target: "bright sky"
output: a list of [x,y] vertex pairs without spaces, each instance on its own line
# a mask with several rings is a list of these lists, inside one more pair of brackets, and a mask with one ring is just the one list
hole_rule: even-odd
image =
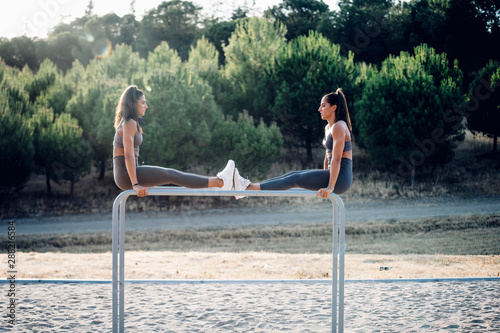
[[[61,22],[69,23],[76,18],[83,16],[90,0],[7,0],[8,4],[0,12],[0,37],[4,37],[11,38],[24,35],[31,37],[36,37],[45,38],[50,30],[56,25]],[[232,10],[245,4],[252,5],[255,1],[255,6],[252,6],[253,13],[250,15],[259,15],[266,9],[282,2],[282,0],[190,0],[194,3],[204,8],[204,13],[209,14],[213,13],[213,9],[214,4],[220,4],[220,10],[231,14]],[[120,16],[130,13],[130,5],[133,0],[93,0],[94,9],[92,13],[101,16],[113,12]],[[135,0],[135,12],[138,19],[141,20],[143,14],[151,9],[155,8],[165,0]],[[332,11],[338,0],[323,0],[323,2],[329,5]]]

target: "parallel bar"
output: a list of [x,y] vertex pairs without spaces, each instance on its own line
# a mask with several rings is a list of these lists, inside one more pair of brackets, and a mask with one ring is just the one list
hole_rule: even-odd
[[[120,231],[121,217],[125,218],[123,209],[123,214],[121,214],[121,207],[125,207],[125,203],[128,197],[133,194],[133,190],[120,193],[114,201],[112,212],[112,219],[113,223],[112,228],[112,265],[113,263],[112,272],[112,302],[113,307],[112,312],[113,316],[112,321],[112,333],[118,333],[118,320],[123,317],[123,313],[118,314],[118,309],[123,301],[123,297],[119,296],[119,287],[118,282],[119,276],[118,272],[119,268],[118,254],[119,244],[121,240]],[[122,275],[120,273],[120,280],[123,281]],[[120,247],[124,249],[124,246]]]
[[118,317],[118,307],[117,309],[118,301],[118,287],[117,283],[118,279],[118,229],[119,227],[117,219],[118,219],[118,210],[119,204],[117,204],[120,197],[116,197],[113,207],[112,220],[112,276],[112,300],[113,308],[112,306],[113,329],[113,333],[117,333],[117,325],[116,321]]
[[125,239],[125,199],[120,204],[120,213],[119,244],[120,258],[119,263],[119,309],[120,317],[119,328],[120,332],[124,332],[124,297],[125,291],[124,293],[125,284],[124,286],[125,264],[125,253],[124,249]]
[[332,269],[332,324],[332,333],[337,333],[337,320],[338,322],[337,313],[337,300],[338,270],[337,271],[338,264],[338,208],[337,204],[332,201],[333,207],[333,212],[332,221],[333,219],[332,228],[333,239],[332,244],[332,256],[333,260]]
[[[113,333],[124,332],[124,285],[125,281],[124,277],[125,255],[125,203],[129,196],[137,194],[132,190],[128,190],[123,192],[117,196],[113,205],[112,234],[113,267],[112,282],[113,321],[112,325],[113,329]],[[343,333],[344,293],[344,257],[345,243],[344,232],[345,226],[344,217],[345,215],[343,201],[334,193],[329,196],[333,206],[333,251],[332,255],[333,259],[332,290],[332,332],[337,332],[337,299],[339,298],[338,320],[339,328],[339,332]],[[148,196],[158,195],[165,196],[231,196],[262,197],[275,196],[298,197],[317,197],[316,191],[299,190],[277,191],[223,191],[216,189],[189,189],[181,187],[153,187],[148,190]],[[339,296],[337,294],[337,277],[340,284],[339,287]],[[340,269],[338,260],[340,254]],[[120,310],[117,314],[117,306]],[[119,279],[119,293],[118,290],[118,281]],[[341,240],[339,245],[339,234]]]
[[345,272],[344,273],[345,264],[345,253],[346,249],[345,238],[345,209],[344,205],[342,201],[336,203],[339,205],[343,205],[339,209],[339,213],[340,217],[339,222],[339,280],[339,318],[338,320],[339,332],[343,332],[344,328],[344,278]]

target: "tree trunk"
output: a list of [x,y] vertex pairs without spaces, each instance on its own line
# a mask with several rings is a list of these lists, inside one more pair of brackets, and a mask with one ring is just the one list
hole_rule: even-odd
[[74,187],[75,183],[74,179],[71,179],[70,184],[70,198],[73,198],[74,194]]
[[492,149],[493,154],[497,154],[497,146],[498,136],[496,135],[494,135],[493,146],[493,151]]
[[51,194],[51,185],[49,172],[48,168],[44,168],[46,169],[46,182],[47,190],[47,194]]
[[104,178],[105,173],[105,169],[106,163],[104,159],[102,161],[101,159],[100,168],[100,172],[98,178],[99,181],[103,180]]
[[412,165],[410,176],[410,184],[411,188],[413,188],[415,183],[415,167],[416,166]]
[[313,162],[312,149],[312,141],[310,138],[306,138],[306,153],[307,151],[306,157],[307,155],[306,165],[302,166],[305,168],[309,167],[312,163]]
[[308,144],[307,149],[307,166],[310,166],[311,165],[313,161],[312,154],[312,148],[310,144]]

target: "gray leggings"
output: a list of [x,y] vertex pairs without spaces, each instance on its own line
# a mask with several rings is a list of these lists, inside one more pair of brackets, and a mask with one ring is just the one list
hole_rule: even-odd
[[[296,171],[282,176],[270,179],[260,183],[261,190],[287,190],[293,188],[302,188],[316,191],[327,186],[330,178],[330,170],[320,169]],[[339,174],[333,192],[336,194],[341,194],[347,191],[352,184],[352,160],[347,158],[342,158]]]
[[[136,172],[138,181],[141,186],[149,187],[173,184],[189,188],[207,188],[209,177],[186,173],[173,169],[154,166],[136,166]],[[115,184],[122,190],[128,190],[133,188],[125,165],[125,160],[124,156],[118,156],[113,158],[113,169]]]

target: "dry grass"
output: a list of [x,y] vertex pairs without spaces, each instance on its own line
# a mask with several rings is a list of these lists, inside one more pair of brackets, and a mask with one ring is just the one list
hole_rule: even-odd
[[[500,214],[461,217],[435,218],[419,220],[391,222],[393,221],[371,222],[346,227],[347,253],[395,255],[407,254],[488,255],[500,255]],[[259,251],[299,254],[304,253],[317,253],[324,254],[331,253],[332,236],[331,223],[319,223],[284,226],[252,227],[239,228],[184,230],[127,231],[126,238],[127,250],[150,251],[252,252]],[[92,252],[96,253],[109,251],[111,247],[111,233],[97,233],[93,234],[17,235],[16,242],[18,251],[50,252],[55,251],[79,253]],[[7,237],[0,237],[2,242]]]
[[393,172],[388,171],[373,164],[364,152],[354,148],[353,154],[355,179],[352,187],[346,195],[347,198],[376,198],[380,199],[417,198],[462,195],[484,195],[499,194],[500,186],[500,155],[494,156],[490,155],[492,148],[492,139],[481,135],[473,135],[467,130],[465,140],[461,142],[455,151],[455,155],[452,161],[437,168],[432,173],[426,172],[417,174],[415,184],[411,187],[408,180]]

